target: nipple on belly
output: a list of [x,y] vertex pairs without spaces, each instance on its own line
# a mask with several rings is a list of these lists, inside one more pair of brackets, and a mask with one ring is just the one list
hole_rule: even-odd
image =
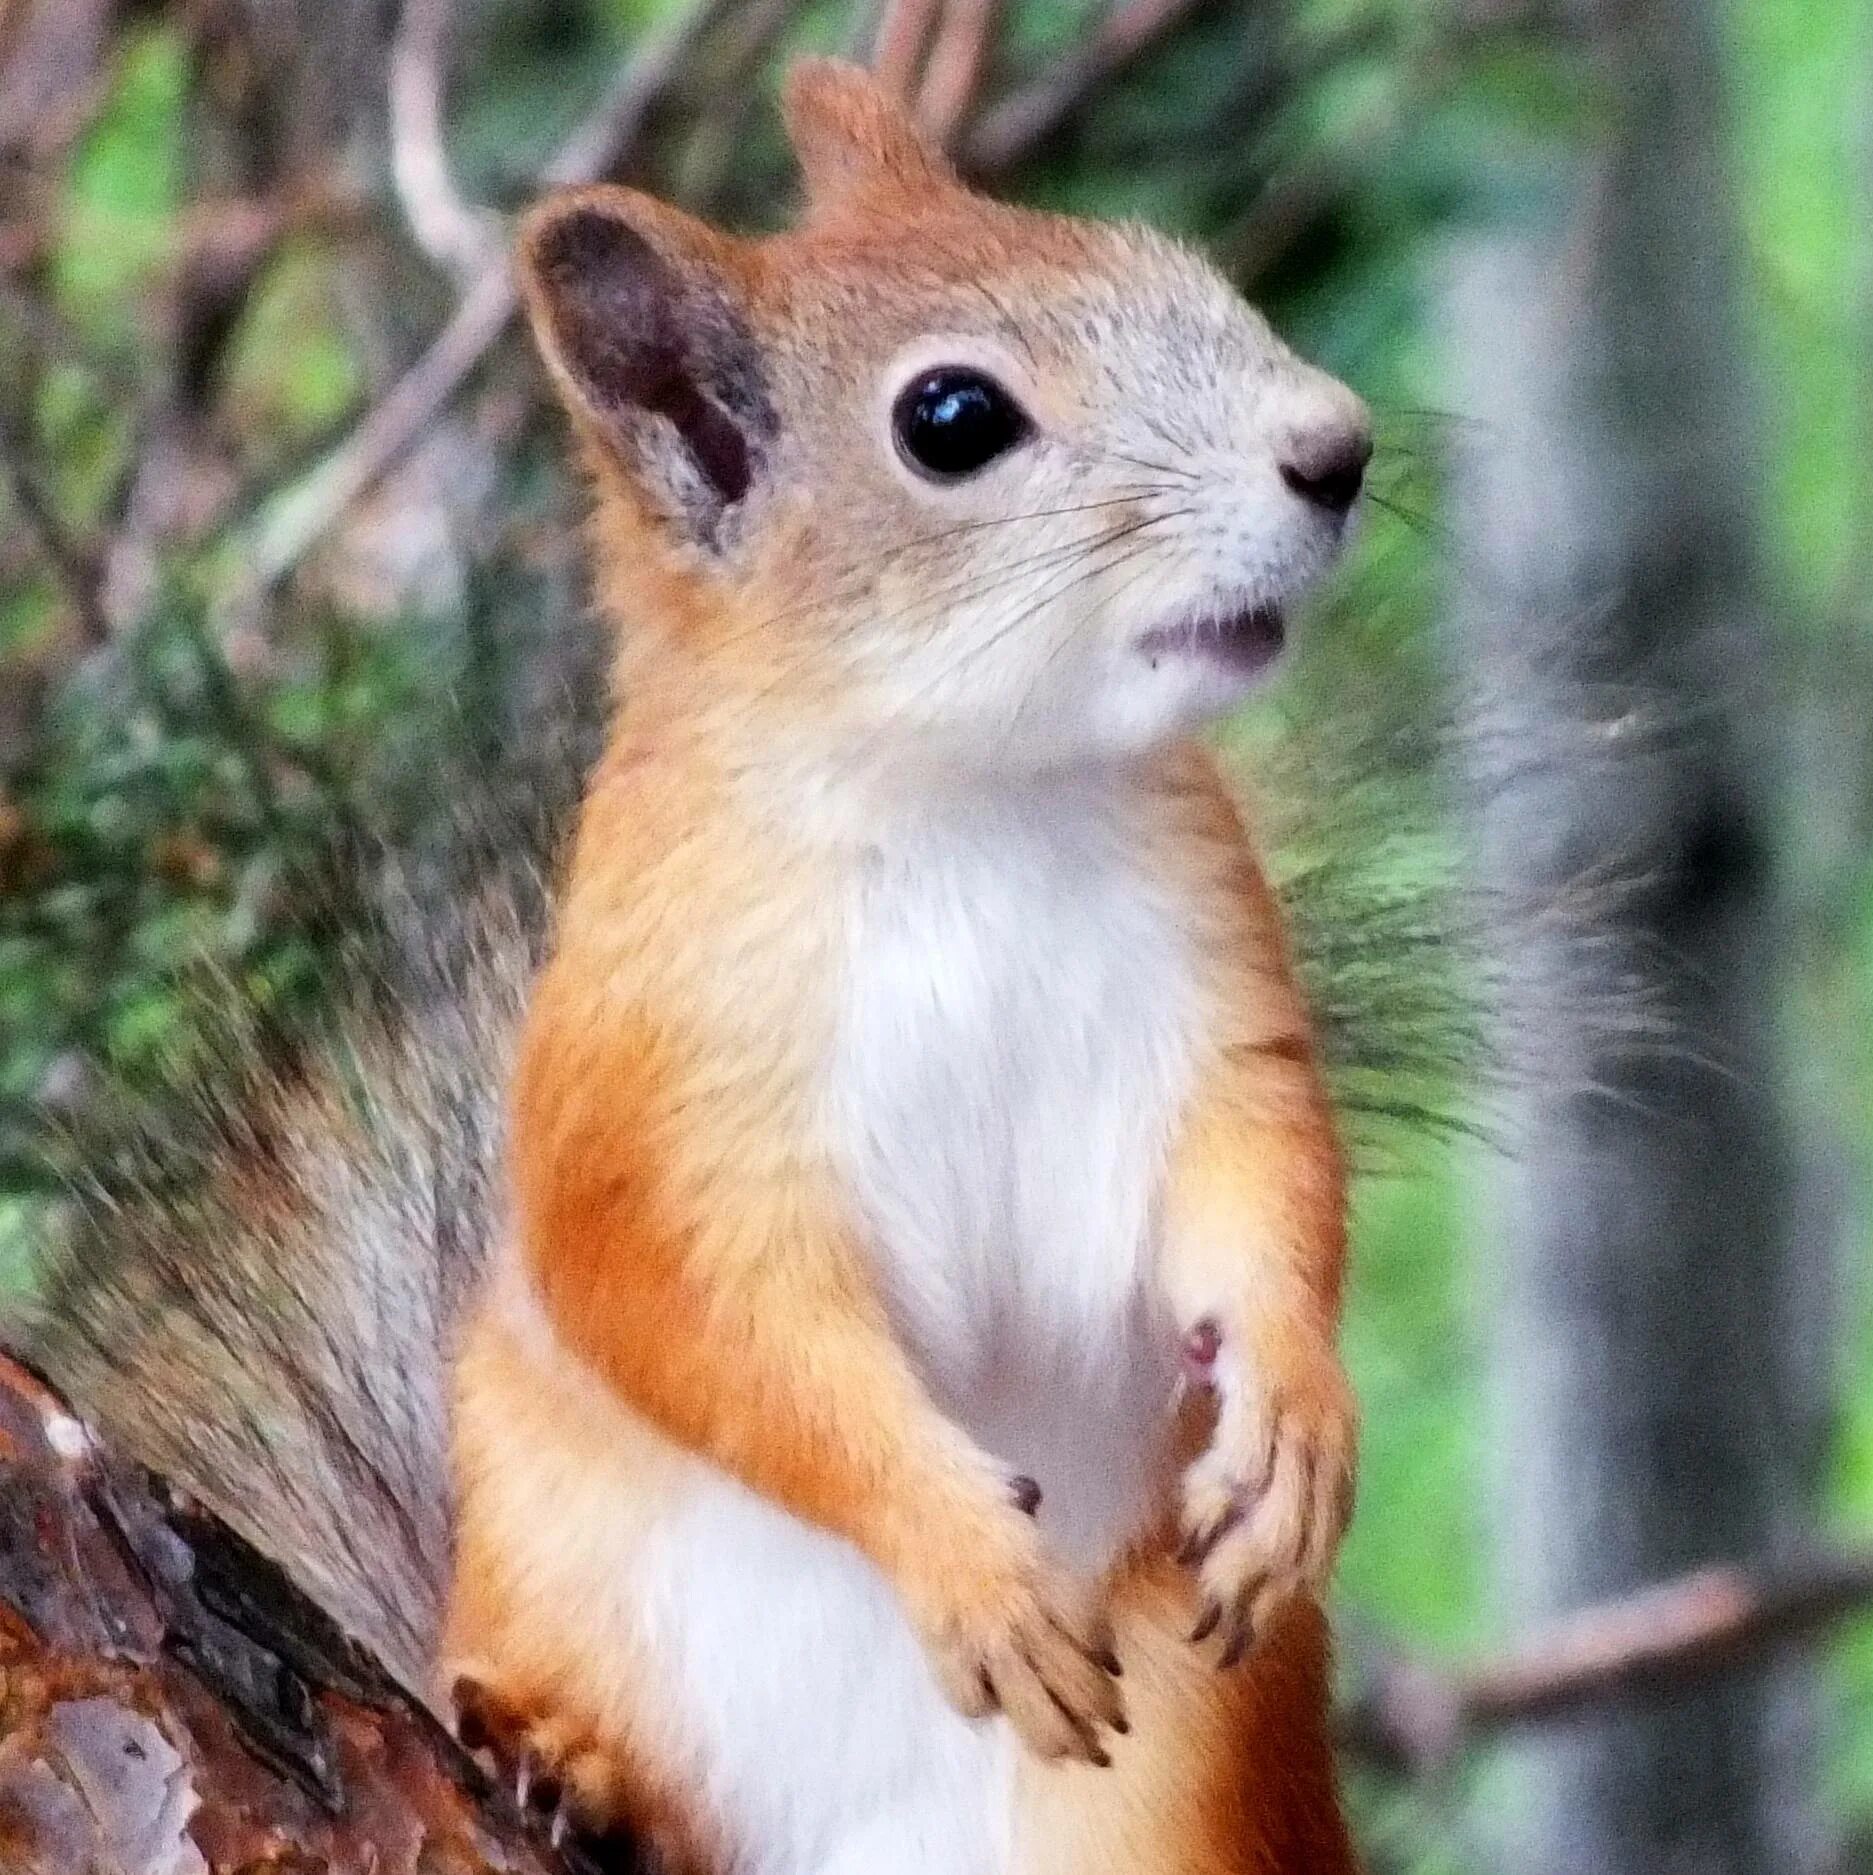
[[1206,1388],[1215,1385],[1215,1365],[1222,1346],[1222,1332],[1214,1320],[1205,1317],[1184,1335],[1181,1345],[1182,1366],[1185,1379],[1191,1387]]

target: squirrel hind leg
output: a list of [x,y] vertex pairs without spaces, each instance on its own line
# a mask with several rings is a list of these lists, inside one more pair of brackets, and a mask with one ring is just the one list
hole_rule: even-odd
[[449,1690],[449,1724],[458,1742],[497,1785],[505,1788],[517,1809],[544,1831],[557,1851],[570,1836],[601,1837],[618,1831],[625,1819],[621,1788],[611,1759],[577,1726],[549,1715],[533,1715],[495,1690],[488,1677],[463,1671],[452,1678]]
[[539,1830],[555,1853],[565,1852],[569,1867],[595,1875],[720,1875],[716,1865],[697,1852],[675,1817],[648,1800],[621,1755],[584,1726],[560,1714],[537,1710],[499,1690],[494,1673],[465,1666],[448,1676],[447,1722],[458,1743]]
[[602,1774],[596,1785],[583,1761],[588,1754],[575,1729],[550,1719],[531,1717],[494,1690],[488,1679],[470,1671],[453,1676],[448,1695],[448,1723],[458,1742],[497,1785],[505,1787],[519,1811],[545,1825],[556,1848],[575,1824],[610,1822]]

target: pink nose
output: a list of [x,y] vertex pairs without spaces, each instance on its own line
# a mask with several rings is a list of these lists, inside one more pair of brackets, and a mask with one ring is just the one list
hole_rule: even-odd
[[1364,426],[1336,425],[1309,432],[1295,438],[1280,469],[1283,480],[1300,498],[1333,515],[1343,515],[1351,508],[1362,487],[1364,474],[1372,453],[1372,440]]

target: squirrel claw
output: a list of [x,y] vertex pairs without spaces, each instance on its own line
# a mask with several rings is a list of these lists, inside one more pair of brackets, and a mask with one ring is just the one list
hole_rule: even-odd
[[[1101,1766],[1111,1761],[1100,1734],[1122,1729],[1124,1705],[1117,1683],[1120,1666],[1104,1616],[1086,1604],[1079,1587],[1046,1566],[1022,1519],[1015,1569],[981,1584],[978,1594],[936,1610],[922,1625],[931,1662],[949,1699],[968,1718],[983,1719],[999,1711],[1028,1748],[1043,1760],[1075,1760]],[[953,1595],[955,1581],[943,1585]]]
[[1217,1662],[1218,1671],[1228,1672],[1239,1664],[1254,1643],[1255,1627],[1251,1620],[1244,1619],[1237,1623]]
[[583,1821],[566,1767],[570,1763],[564,1740],[550,1725],[528,1719],[473,1676],[460,1676],[451,1685],[449,1730],[495,1784],[505,1784],[520,1815],[544,1826],[550,1843],[557,1853]]
[[1176,1555],[1179,1564],[1188,1568],[1200,1568],[1220,1542],[1242,1522],[1248,1511],[1248,1499],[1239,1497],[1230,1502],[1222,1514],[1205,1527],[1191,1532]]
[[464,1751],[474,1755],[486,1750],[493,1742],[487,1721],[486,1692],[479,1682],[467,1676],[460,1676],[451,1685],[448,1708],[447,1729]]
[[514,1796],[518,1808],[560,1821],[566,1813],[568,1802],[564,1781],[532,1745],[521,1747],[516,1766]]
[[[1230,1669],[1246,1657],[1285,1605],[1297,1597],[1322,1593],[1351,1508],[1356,1425],[1351,1397],[1332,1349],[1324,1341],[1310,1351],[1289,1352],[1285,1369],[1271,1373],[1267,1357],[1240,1371],[1218,1359],[1219,1412],[1209,1445],[1184,1475],[1179,1562],[1196,1573],[1202,1600],[1191,1642],[1198,1645],[1221,1631],[1218,1666]],[[1244,1377],[1251,1371],[1259,1377],[1253,1392]]]

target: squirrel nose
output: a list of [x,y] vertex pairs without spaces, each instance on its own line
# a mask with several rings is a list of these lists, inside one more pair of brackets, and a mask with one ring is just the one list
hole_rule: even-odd
[[1293,440],[1287,460],[1279,466],[1283,481],[1304,500],[1335,516],[1343,516],[1349,511],[1361,490],[1364,474],[1372,454],[1371,436],[1364,426],[1339,425],[1307,432]]

